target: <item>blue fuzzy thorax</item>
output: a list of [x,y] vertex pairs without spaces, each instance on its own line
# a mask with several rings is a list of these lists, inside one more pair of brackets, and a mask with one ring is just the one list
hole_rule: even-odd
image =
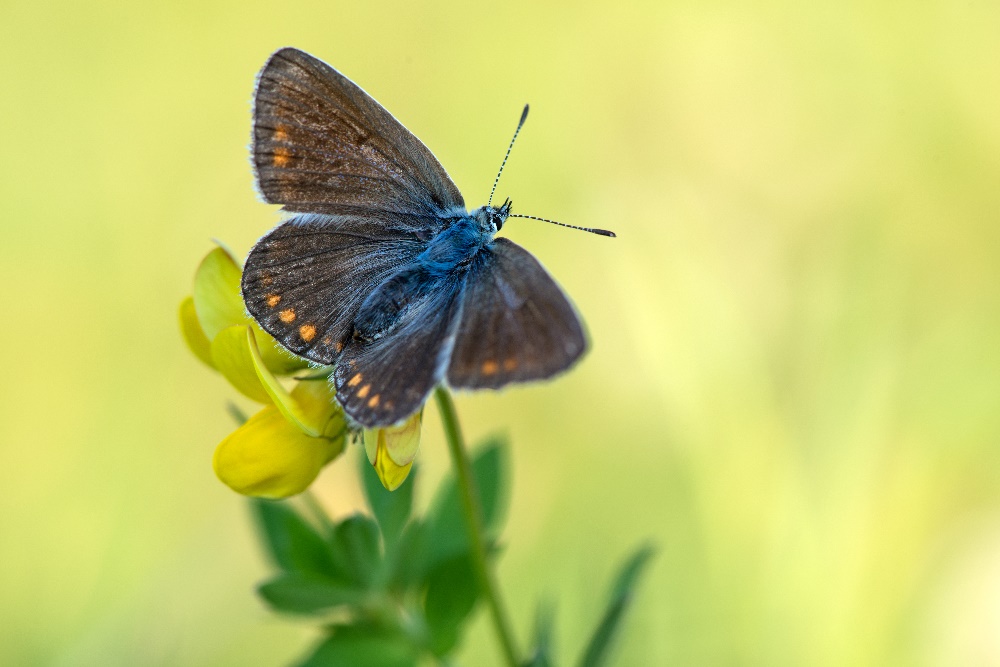
[[495,234],[502,226],[510,212],[510,201],[499,207],[484,206],[452,221],[447,227],[431,239],[426,249],[411,262],[380,284],[363,303],[355,319],[355,335],[362,339],[371,340],[379,338],[396,323],[410,305],[439,288],[443,281],[454,275],[465,271],[478,252],[491,244]]

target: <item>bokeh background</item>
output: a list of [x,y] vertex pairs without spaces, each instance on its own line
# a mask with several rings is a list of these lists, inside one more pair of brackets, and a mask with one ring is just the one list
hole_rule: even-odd
[[[282,665],[302,654],[316,636],[310,626],[273,617],[251,591],[269,570],[255,543],[244,502],[213,478],[212,448],[233,426],[223,407],[235,393],[186,352],[177,330],[176,309],[214,236],[243,254],[280,216],[255,198],[247,156],[253,76],[273,49],[293,44],[329,61],[368,90],[434,150],[473,206],[484,202],[522,104],[533,110],[498,191],[522,212],[618,231],[614,241],[525,220],[513,220],[503,232],[532,250],[572,296],[587,321],[594,347],[579,369],[551,383],[458,399],[466,431],[475,438],[502,429],[514,439],[515,485],[500,576],[523,643],[538,598],[557,600],[558,652],[568,664],[594,622],[616,562],[648,537],[660,546],[617,652],[620,665],[1000,665],[1000,5],[994,2],[742,2],[364,3],[352,2],[0,3],[0,146],[3,401],[0,408],[0,663],[12,665]],[[340,460],[325,471],[315,489],[334,514],[360,506],[353,460]],[[449,465],[436,414],[430,409],[421,451],[423,503]],[[496,645],[481,614],[461,656],[462,665],[493,665]]]

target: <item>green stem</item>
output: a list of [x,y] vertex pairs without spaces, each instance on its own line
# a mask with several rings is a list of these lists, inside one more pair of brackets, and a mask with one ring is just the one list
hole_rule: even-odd
[[468,453],[465,447],[452,398],[445,388],[437,387],[435,395],[456,473],[461,496],[463,512],[471,546],[474,569],[481,591],[488,603],[497,635],[508,666],[517,667],[520,663],[510,623],[501,601],[493,572],[488,563],[485,550],[481,509]]

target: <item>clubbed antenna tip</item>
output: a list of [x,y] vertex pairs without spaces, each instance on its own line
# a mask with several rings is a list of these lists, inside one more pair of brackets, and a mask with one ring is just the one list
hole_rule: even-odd
[[593,228],[587,228],[568,224],[544,218],[528,215],[516,214],[512,214],[508,217],[517,218],[523,218],[541,221],[569,228],[588,232],[607,237],[616,238],[616,234],[613,232],[608,230]]
[[487,206],[490,206],[500,177],[515,141],[528,115],[529,105],[526,104],[522,113],[518,124],[512,139],[509,145],[493,185],[488,202]]

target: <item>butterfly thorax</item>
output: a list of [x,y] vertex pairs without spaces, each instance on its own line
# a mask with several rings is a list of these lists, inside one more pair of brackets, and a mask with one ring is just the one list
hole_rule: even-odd
[[448,281],[457,280],[467,271],[480,251],[491,244],[497,230],[501,228],[509,214],[510,204],[506,202],[502,207],[484,206],[458,218],[453,218],[445,228],[432,238],[423,252],[380,284],[363,303],[355,320],[355,335],[364,340],[375,340],[385,335],[399,322],[409,308]]

